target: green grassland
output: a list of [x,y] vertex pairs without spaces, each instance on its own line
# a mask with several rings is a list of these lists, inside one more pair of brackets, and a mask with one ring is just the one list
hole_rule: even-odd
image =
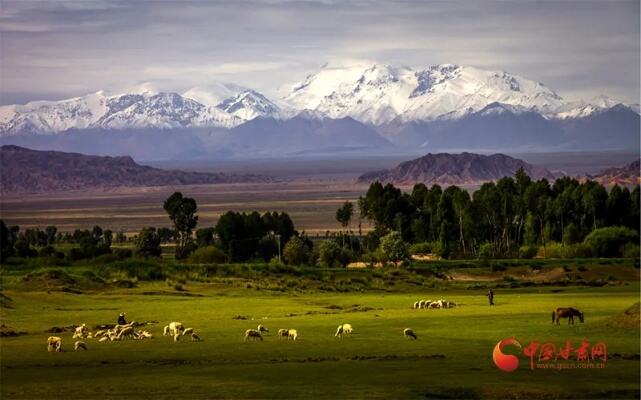
[[[75,278],[64,283],[76,290],[63,292],[60,285],[42,286],[36,278],[43,270],[30,270],[28,266],[3,268],[2,324],[26,335],[0,339],[0,394],[3,399],[28,398],[418,398],[639,398],[639,326],[615,323],[632,304],[639,301],[638,269],[629,261],[601,263],[592,260],[579,273],[577,264],[558,262],[535,267],[504,264],[501,268],[473,263],[457,265],[449,263],[413,265],[413,271],[327,271],[322,274],[299,270],[258,273],[246,266],[230,270],[219,266],[216,272],[198,280],[196,274],[167,273],[163,280],[147,280],[122,274],[136,283],[132,288],[87,284],[79,278],[118,268],[94,265],[57,267]],[[524,357],[518,370],[512,373],[501,372],[492,364],[492,349],[499,340],[515,336],[524,346],[532,340],[562,344],[569,338],[576,347],[584,337],[591,343],[605,341],[609,357],[604,369],[530,370]],[[119,311],[125,311],[129,320],[158,322],[147,327],[156,337],[147,341],[99,342],[88,338],[88,352],[73,352],[72,332],[62,332],[64,353],[46,353],[47,328],[85,323],[89,326],[114,322]],[[204,342],[177,341],[161,335],[163,325],[176,320],[196,329]],[[552,325],[550,311],[559,306],[575,306],[586,313],[585,323]],[[443,298],[461,304],[457,309],[412,310],[413,302],[419,299]],[[540,281],[524,286],[512,283],[531,279],[527,273],[550,275],[563,266],[565,283],[556,276],[550,285]],[[263,342],[243,342],[243,332],[262,323],[271,330]],[[299,341],[279,341],[275,334],[279,328],[297,328]],[[352,323],[355,334],[342,340],[334,337],[337,324]],[[487,287],[495,288],[496,306],[490,308],[485,294]],[[411,326],[420,338],[415,341],[403,338],[402,330]],[[579,283],[607,280],[599,286]],[[446,276],[467,276],[466,280],[452,280]],[[182,281],[179,291],[173,284]]]

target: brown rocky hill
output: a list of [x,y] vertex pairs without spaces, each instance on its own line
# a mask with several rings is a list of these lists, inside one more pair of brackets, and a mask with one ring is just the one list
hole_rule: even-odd
[[641,184],[641,160],[637,160],[623,167],[609,168],[602,171],[598,174],[594,176],[586,176],[585,179],[594,180],[604,185],[612,185],[617,184],[623,186],[633,186],[631,185]]
[[495,181],[507,176],[513,176],[519,168],[523,168],[529,176],[535,179],[545,178],[551,180],[555,180],[555,175],[545,168],[534,166],[524,161],[503,154],[483,155],[464,152],[459,154],[442,153],[434,154],[430,153],[422,157],[401,163],[397,167],[387,170],[365,173],[358,178],[358,182],[370,182],[379,181],[385,183],[393,183],[399,185],[409,185],[417,183],[449,185],[476,184],[491,181]]
[[129,156],[113,157],[94,156],[54,151],[39,151],[11,145],[0,146],[0,193],[4,194],[46,192],[100,188],[147,186],[172,186],[177,185],[255,182],[269,181],[269,178],[256,175],[246,175],[223,173],[206,173],[175,170],[164,170],[138,164]]

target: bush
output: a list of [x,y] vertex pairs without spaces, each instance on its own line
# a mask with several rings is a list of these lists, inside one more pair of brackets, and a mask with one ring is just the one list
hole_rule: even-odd
[[519,249],[519,258],[522,259],[530,259],[534,258],[537,254],[538,250],[537,246],[521,246]]
[[205,247],[199,248],[190,256],[189,261],[193,263],[203,264],[208,263],[224,263],[226,259],[226,256],[224,252],[218,248],[214,246],[209,246]]
[[155,228],[143,228],[140,232],[136,239],[136,255],[143,257],[161,257],[161,249],[160,245],[161,241],[159,236]]
[[130,259],[132,260],[122,261],[112,264],[113,268],[119,271],[124,272],[131,278],[136,278],[139,280],[149,281],[166,279],[166,275],[161,264],[153,261]]
[[404,242],[400,233],[401,232],[393,231],[388,234],[382,237],[380,241],[380,249],[386,256],[388,260],[395,262],[404,260],[410,257],[409,255],[406,243]]
[[436,241],[437,242],[426,242],[416,243],[409,246],[409,253],[413,255],[418,254],[420,255],[431,254],[442,257],[445,256],[443,249],[443,247],[440,242]]
[[623,227],[607,227],[605,228],[600,228],[593,231],[585,238],[584,243],[590,246],[593,252],[596,257],[619,257],[623,255],[624,246],[630,243],[639,245],[639,236],[637,232],[629,228]]
[[483,243],[479,248],[478,257],[479,259],[486,260],[494,258],[494,246],[490,243]]
[[288,241],[283,250],[283,257],[285,261],[289,264],[298,266],[307,262],[309,257],[310,250],[305,244],[302,239],[295,236]]
[[318,261],[321,266],[328,267],[343,267],[347,265],[350,261],[350,256],[348,252],[344,249],[343,249],[334,242],[332,241],[323,241],[318,247]]
[[565,251],[564,247],[560,243],[554,242],[548,242],[545,247],[542,246],[538,248],[537,256],[543,258],[566,258],[564,255]]
[[112,251],[116,259],[121,260],[127,259],[132,257],[133,253],[131,249],[123,248],[116,248]]
[[410,254],[414,255],[421,254],[419,255],[428,254],[432,254],[433,252],[433,243],[431,242],[422,242],[420,243],[416,243],[409,246],[409,250]]

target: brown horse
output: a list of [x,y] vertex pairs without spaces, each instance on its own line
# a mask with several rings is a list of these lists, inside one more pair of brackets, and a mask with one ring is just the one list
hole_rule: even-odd
[[560,318],[568,318],[568,324],[574,324],[574,316],[578,316],[581,323],[585,322],[584,321],[584,314],[577,309],[570,307],[560,307],[552,312],[552,323],[556,322],[558,326],[560,322]]

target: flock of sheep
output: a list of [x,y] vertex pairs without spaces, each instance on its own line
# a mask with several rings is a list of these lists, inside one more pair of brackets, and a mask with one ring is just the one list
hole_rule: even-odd
[[420,300],[415,302],[413,306],[414,309],[433,309],[452,308],[457,306],[457,304],[443,299],[433,301],[431,300]]
[[[75,328],[73,339],[88,339],[97,338],[100,342],[109,341],[119,341],[127,339],[139,340],[153,338],[152,334],[144,330],[136,330],[137,322],[132,322],[122,325],[115,325],[112,329],[99,330],[92,334],[84,323]],[[185,328],[181,322],[172,322],[164,327],[163,336],[171,336],[176,343],[181,337],[189,335],[192,341],[201,341],[200,336],[191,328]],[[443,299],[433,300],[419,300],[414,303],[413,308],[418,309],[453,308],[458,304]],[[244,340],[263,341],[263,334],[270,332],[264,325],[258,325],[257,329],[249,329],[245,331]],[[52,336],[47,339],[47,348],[49,352],[62,352],[62,339],[56,336]],[[282,329],[278,330],[277,336],[281,340],[285,339],[296,341],[298,337],[297,329]],[[351,335],[353,331],[352,324],[340,324],[334,336],[342,339],[345,335]],[[411,339],[418,339],[416,334],[410,327],[403,330],[404,337]],[[74,351],[87,350],[87,344],[83,341],[79,340],[74,343]]]
[[[135,328],[138,324],[134,321],[127,324],[116,324],[113,328],[97,330],[94,334],[89,330],[84,323],[74,329],[74,333],[71,339],[96,339],[100,342],[113,341],[121,341],[127,339],[140,340],[153,338],[153,334],[145,330],[136,330]],[[193,328],[189,328],[185,329],[181,323],[177,322],[173,322],[164,328],[164,335],[167,336],[171,332],[175,342],[179,340],[180,336],[190,335],[193,341],[201,341],[200,337],[194,332]],[[55,336],[50,336],[47,340],[47,350],[50,352],[62,352],[62,338]],[[74,351],[84,350],[88,349],[86,342],[78,340],[74,344]]]

